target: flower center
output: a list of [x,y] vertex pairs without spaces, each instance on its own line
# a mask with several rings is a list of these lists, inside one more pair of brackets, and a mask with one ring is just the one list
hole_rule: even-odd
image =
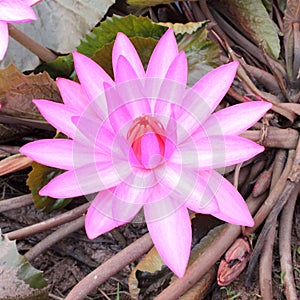
[[150,169],[154,168],[160,164],[163,160],[165,152],[165,147],[166,135],[165,130],[162,124],[159,120],[154,117],[147,115],[142,115],[134,120],[131,126],[128,131],[127,135],[127,139],[130,144],[135,155],[138,160],[146,169]]

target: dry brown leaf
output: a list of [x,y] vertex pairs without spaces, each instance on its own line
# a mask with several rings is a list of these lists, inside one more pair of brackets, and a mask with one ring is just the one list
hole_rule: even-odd
[[15,117],[38,120],[43,120],[35,105],[32,102],[33,99],[45,99],[52,100],[56,102],[62,102],[60,94],[54,80],[46,72],[38,74],[25,75],[21,72],[11,63],[7,68],[0,70],[0,103],[2,104],[1,113]]
[[26,168],[30,166],[32,162],[32,160],[28,157],[25,156],[21,154],[15,154],[0,161],[0,176],[18,171]]

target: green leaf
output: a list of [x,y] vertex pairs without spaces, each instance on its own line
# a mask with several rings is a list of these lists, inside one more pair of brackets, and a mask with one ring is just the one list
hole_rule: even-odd
[[277,0],[278,6],[282,13],[284,13],[287,5],[287,0]]
[[42,71],[47,71],[51,78],[63,77],[66,78],[70,77],[74,70],[74,66],[72,54],[68,54],[70,55],[58,56],[56,60],[46,63],[41,64],[38,68],[36,68],[34,72],[37,73],[44,72]]
[[50,212],[56,209],[62,208],[71,202],[73,198],[65,198],[55,199],[51,197],[45,196],[40,196],[39,193],[40,189],[44,186],[51,180],[66,171],[54,168],[51,168],[35,162],[32,162],[32,171],[28,174],[27,184],[31,192],[33,197],[33,201],[36,209],[41,210],[45,212]]
[[271,19],[266,9],[261,0],[249,0],[245,1],[235,0],[227,1],[229,0],[221,0],[215,2],[215,8],[223,15],[234,24],[238,31],[242,31],[247,38],[251,39],[254,43],[259,44],[263,41],[262,44],[265,49],[269,54],[275,58],[279,58],[280,48],[280,41],[278,36],[279,30],[275,24]]
[[30,265],[26,258],[18,253],[15,241],[10,241],[0,230],[0,300],[18,299],[27,300],[39,300],[48,299],[47,292],[45,289],[47,283],[44,279],[41,272]]
[[95,52],[105,45],[114,41],[118,32],[122,32],[129,37],[133,37],[137,36],[146,38],[149,37],[153,38],[157,40],[160,38],[167,29],[166,27],[153,23],[149,18],[145,17],[138,17],[131,15],[125,17],[115,16],[108,18],[101,23],[99,27],[95,27],[92,33],[86,35],[85,40],[81,41],[81,44],[77,48],[78,51],[90,57],[92,57]]
[[[154,48],[157,44],[157,40],[150,38],[137,37],[133,37],[129,39],[131,40],[131,41],[135,47],[140,57],[145,69],[146,69],[149,60]],[[97,51],[95,53],[92,57],[92,59],[96,62],[113,78],[112,61],[112,49],[114,42],[112,42],[107,44],[102,47]]]
[[194,85],[197,81],[207,73],[221,64],[220,59],[220,50],[218,46],[215,42],[208,39],[207,36],[208,32],[206,28],[201,28],[192,34],[187,34],[181,37],[178,43],[179,45],[179,50],[184,50],[187,56],[188,62],[188,85],[190,86]]

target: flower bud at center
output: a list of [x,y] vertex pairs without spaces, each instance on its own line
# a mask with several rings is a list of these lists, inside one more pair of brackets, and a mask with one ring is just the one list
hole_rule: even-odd
[[163,160],[165,152],[165,147],[166,135],[165,130],[162,124],[159,120],[154,117],[147,115],[142,115],[134,120],[128,131],[127,135],[127,139],[135,155],[138,160],[146,169],[150,169],[154,168],[160,164]]

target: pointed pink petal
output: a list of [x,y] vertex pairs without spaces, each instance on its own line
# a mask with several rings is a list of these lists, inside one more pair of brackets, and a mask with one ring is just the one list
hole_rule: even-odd
[[238,62],[233,62],[221,66],[215,69],[207,74],[203,77],[192,87],[191,91],[187,95],[184,102],[187,106],[191,101],[191,97],[195,97],[194,93],[196,92],[198,98],[200,97],[211,112],[216,108],[227,92],[231,85],[234,79],[238,66]]
[[149,61],[146,73],[146,77],[152,77],[165,78],[167,72],[172,62],[178,54],[178,48],[176,40],[172,29],[168,29],[158,42],[153,52]]
[[[147,95],[151,95],[151,99],[155,99],[154,104],[154,115],[160,116],[164,116],[165,118],[169,118],[173,112],[176,106],[182,107],[182,101],[184,96],[186,92],[186,86],[179,81],[184,79],[182,78],[180,79],[181,76],[178,76],[177,79],[175,78],[167,80],[168,79],[155,79],[153,78],[147,79],[147,84],[150,80],[154,82],[149,86],[154,86],[154,91],[147,90]],[[175,118],[177,122],[177,115],[174,115]],[[155,85],[156,82],[156,87]]]
[[150,169],[154,168],[162,161],[163,157],[163,146],[159,141],[155,133],[149,132],[142,137],[141,142],[141,155],[140,160],[142,164],[146,169]]
[[213,114],[207,119],[203,125],[204,130],[207,135],[237,135],[243,132],[257,122],[272,106],[272,104],[265,102],[248,102],[235,105],[229,107],[221,110]]
[[18,0],[1,0],[0,3],[0,9],[1,13],[0,18],[3,21],[14,23],[24,22],[36,20],[37,18],[32,8],[22,1]]
[[76,131],[74,135],[75,140],[81,143],[86,143],[88,148],[89,146],[92,152],[96,151],[101,151],[110,155],[112,150],[112,146],[114,142],[115,135],[110,127],[108,127],[109,121],[107,120],[103,122],[97,118],[90,117],[90,114],[85,114],[81,116],[76,116],[72,118],[73,123],[76,124]]
[[143,189],[130,186],[125,182],[121,182],[115,189],[112,207],[113,215],[114,219],[119,222],[129,222],[133,219],[143,206],[144,197],[148,197],[148,193],[147,189]]
[[27,5],[32,6],[40,2],[42,0],[23,0],[23,3],[24,1]]
[[171,64],[166,74],[165,78],[171,80],[173,80],[183,85],[184,86],[186,86],[187,78],[187,74],[188,70],[187,61],[186,55],[184,51],[181,51],[175,58]]
[[148,229],[154,244],[161,257],[168,267],[179,277],[183,277],[188,261],[190,253],[192,233],[191,230],[191,225],[188,211],[185,207],[181,207],[176,210],[172,210],[172,198],[165,201],[165,206],[162,206],[162,203],[153,203],[144,207],[144,211]]
[[45,165],[66,170],[70,170],[74,167],[73,156],[73,141],[65,139],[44,139],[40,140],[26,144],[20,150],[21,153],[42,164]]
[[205,120],[210,113],[210,110],[206,104],[202,102],[200,98],[191,97],[190,102],[186,107],[183,103],[183,109],[180,107],[176,107],[174,111],[176,120],[179,125],[177,126],[178,130],[177,134],[178,138],[178,143],[180,143],[188,138],[196,132],[200,134],[201,133],[200,137],[203,136],[207,136],[204,131],[204,135],[202,126],[203,120]]
[[218,203],[213,192],[204,180],[198,175],[197,180],[194,184],[193,190],[191,190],[186,202],[185,206],[189,208],[191,210],[198,213],[207,214],[218,213],[219,211]]
[[168,162],[165,167],[160,169],[156,170],[156,175],[157,179],[163,187],[169,191],[173,198],[180,199],[179,203],[186,206],[196,212],[218,212],[219,210],[216,200],[213,193],[207,185],[207,183],[199,176],[197,172],[190,170],[186,169],[182,169],[183,166],[174,164]]
[[[112,55],[112,61],[115,78],[120,76],[120,74],[117,74],[117,66],[120,56],[124,56],[127,60],[139,78],[141,78],[145,77],[145,72],[142,63],[136,50],[127,36],[121,32],[120,31],[117,35],[113,48]],[[126,69],[122,71],[126,73]]]
[[100,162],[88,164],[73,170],[68,171],[56,177],[52,180],[44,187],[40,191],[40,195],[45,196],[50,196],[54,198],[64,198],[73,197],[90,194],[104,190],[114,187],[120,183],[120,179],[111,161],[105,162]]
[[[125,130],[125,128],[131,125],[134,120],[144,114],[144,115],[151,114],[150,105],[148,99],[144,97],[143,88],[139,79],[130,81],[119,84],[114,87],[106,89],[105,93],[107,100],[108,114],[110,121],[115,133],[119,133],[120,130]],[[128,132],[124,132],[125,136]]]
[[108,117],[110,121],[111,126],[116,134],[123,128],[131,122],[133,121],[131,114],[128,109],[127,105],[123,103],[123,99],[122,98],[119,94],[117,89],[113,88],[110,88],[105,91],[108,100],[110,101],[107,101],[108,113]]
[[165,130],[166,130],[165,150],[164,157],[164,158],[167,162],[172,155],[175,150],[177,143],[177,125],[174,113],[173,105],[171,105],[172,109],[171,108],[171,113]]
[[137,74],[127,59],[122,55],[119,56],[119,57],[116,65],[114,78],[116,84],[123,82],[124,82],[137,79],[139,78]]
[[174,151],[174,153],[170,160],[174,163],[181,163],[192,168],[205,169],[219,168],[240,163],[251,158],[264,151],[264,147],[257,144],[247,139],[236,136],[208,136],[210,137],[202,138],[197,140],[193,139],[178,146],[179,151]]
[[82,87],[85,92],[90,100],[94,100],[98,96],[104,91],[103,83],[106,82],[112,86],[115,85],[113,81],[110,77],[99,65],[89,58],[75,51],[73,53],[74,63],[77,75],[80,81]]
[[219,205],[220,211],[216,213],[212,213],[212,215],[220,219],[230,223],[250,227],[254,225],[254,222],[248,208],[246,203],[242,197],[236,189],[222,176],[218,172],[211,170],[213,171],[205,171],[200,173],[200,175],[207,183],[214,193]]
[[113,189],[107,190],[99,192],[93,201],[87,212],[85,220],[85,227],[87,235],[91,240],[113,229],[126,223],[127,222],[119,222],[113,218],[112,211],[112,207]]
[[33,101],[45,119],[53,126],[61,132],[72,138],[75,136],[76,128],[72,121],[72,117],[78,114],[78,112],[72,108],[67,106],[63,104],[45,100],[33,100]]
[[65,104],[76,109],[80,112],[83,112],[87,107],[90,101],[82,90],[82,89],[79,83],[74,82],[74,81],[63,78],[56,78],[56,83],[60,91],[62,97]]
[[1,40],[0,47],[0,59],[1,61],[4,57],[8,47],[9,36],[8,35],[8,27],[6,22],[0,20],[0,36]]

